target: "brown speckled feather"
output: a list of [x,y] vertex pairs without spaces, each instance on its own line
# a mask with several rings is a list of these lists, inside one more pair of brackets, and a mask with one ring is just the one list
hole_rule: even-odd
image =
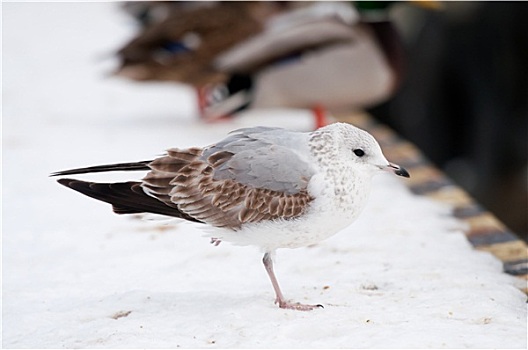
[[244,223],[257,222],[276,219],[290,219],[301,215],[312,198],[308,194],[306,188],[294,194],[288,194],[263,188],[256,188],[242,184],[231,179],[214,179],[213,175],[216,168],[225,163],[234,155],[230,152],[222,151],[213,154],[205,160],[202,159],[202,150],[195,148],[185,150],[171,149],[165,157],[159,158],[149,164],[151,170],[143,180],[142,186],[150,195],[170,206],[176,205],[180,211],[199,221],[207,223],[213,226],[237,229]]

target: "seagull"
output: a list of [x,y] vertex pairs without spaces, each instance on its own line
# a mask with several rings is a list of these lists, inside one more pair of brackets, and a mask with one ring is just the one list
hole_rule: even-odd
[[162,156],[153,160],[97,166],[56,172],[50,176],[58,176],[111,171],[149,171],[142,180],[116,183],[95,183],[66,178],[58,179],[59,183],[92,198],[111,204],[116,214],[154,213],[204,224],[209,228],[205,232],[216,246],[221,240],[239,245],[255,245],[264,252],[263,263],[276,295],[275,302],[280,308],[307,311],[323,306],[319,304],[308,305],[290,301],[283,296],[273,269],[273,259],[277,249],[305,247],[326,239],[348,226],[358,217],[367,202],[373,176],[382,171],[388,171],[403,177],[409,177],[409,173],[403,168],[388,161],[374,137],[367,132],[348,123],[334,123],[311,132],[300,132],[271,127],[254,127],[235,130],[222,140],[205,148],[170,149]]

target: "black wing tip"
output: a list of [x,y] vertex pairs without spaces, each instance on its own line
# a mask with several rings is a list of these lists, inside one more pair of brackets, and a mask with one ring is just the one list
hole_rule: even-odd
[[153,161],[151,159],[146,161],[132,162],[93,166],[82,168],[73,169],[54,172],[49,175],[51,177],[69,175],[73,175],[91,173],[107,172],[116,171],[141,171],[150,170],[149,164]]
[[82,190],[86,188],[88,188],[94,183],[87,182],[85,181],[68,178],[60,178],[62,179],[57,179],[57,182],[62,185],[68,188],[75,190],[84,194],[87,194],[82,191]]
[[[66,178],[61,178],[56,181],[62,185],[69,187],[72,182],[76,181],[77,180]],[[51,174],[50,176],[56,176],[52,174]]]
[[50,177],[54,177],[63,175],[67,175],[68,174],[63,174],[63,172],[61,171],[56,171],[58,172],[54,172],[48,175]]
[[94,199],[111,204],[115,214],[129,214],[150,213],[173,217],[195,222],[202,222],[194,218],[183,213],[176,208],[167,206],[166,204],[140,190],[141,183],[132,181],[127,182],[109,183],[100,183],[90,182],[68,178],[61,178],[56,181],[64,186]]
[[[55,171],[51,173],[47,176],[51,177],[54,177],[63,175],[63,172],[65,171]],[[64,175],[66,175],[65,173]]]

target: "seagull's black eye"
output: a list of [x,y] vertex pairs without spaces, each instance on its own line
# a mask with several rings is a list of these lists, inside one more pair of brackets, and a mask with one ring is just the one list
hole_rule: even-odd
[[365,152],[361,149],[357,149],[353,150],[354,154],[359,157],[363,157],[365,154]]

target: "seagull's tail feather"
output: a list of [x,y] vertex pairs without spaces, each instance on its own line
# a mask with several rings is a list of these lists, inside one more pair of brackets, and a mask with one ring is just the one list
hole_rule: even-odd
[[81,168],[55,172],[49,176],[57,176],[70,175],[90,173],[104,172],[115,171],[127,171],[146,170],[150,170],[148,164],[152,162],[152,160],[148,161],[145,161],[126,163],[103,165]]
[[115,213],[120,214],[149,213],[164,215],[183,219],[196,222],[201,222],[183,213],[175,206],[170,206],[163,202],[145,193],[142,188],[140,182],[104,183],[97,183],[63,178],[58,180],[59,183],[92,198],[111,204]]

